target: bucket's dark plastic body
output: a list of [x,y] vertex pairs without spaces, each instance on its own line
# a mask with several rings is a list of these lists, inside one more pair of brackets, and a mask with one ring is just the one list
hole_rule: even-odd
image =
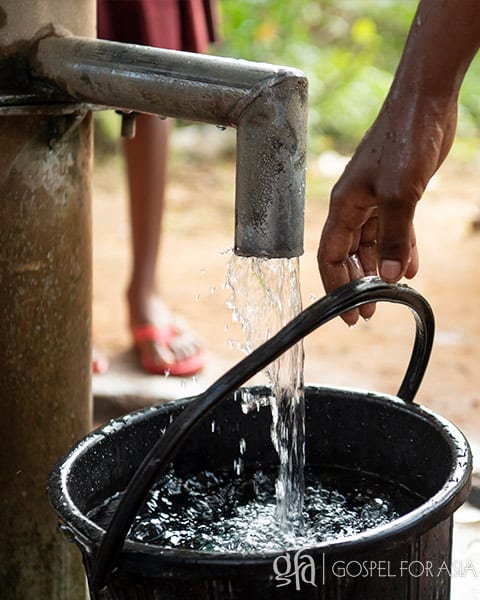
[[[452,513],[466,498],[470,458],[468,446],[461,433],[445,420],[418,406],[405,403],[396,398],[347,389],[308,387],[306,393],[306,434],[307,464],[318,466],[337,466],[378,474],[421,495],[427,499],[418,509],[387,525],[356,536],[306,549],[298,559],[304,561],[305,554],[313,558],[316,569],[314,584],[302,580],[296,592],[295,576],[287,586],[275,576],[273,562],[280,553],[268,555],[230,555],[182,550],[167,550],[141,543],[127,542],[120,559],[120,566],[99,598],[134,600],[194,600],[285,599],[289,598],[341,600],[444,600],[449,598],[452,531]],[[51,481],[51,496],[57,510],[81,547],[88,572],[103,532],[85,517],[86,513],[114,493],[123,490],[146,453],[162,431],[189,401],[185,400],[142,411],[108,426],[89,436],[68,456]],[[270,438],[271,415],[268,406],[243,415],[238,393],[214,411],[210,418],[196,428],[182,452],[173,462],[180,473],[193,473],[203,469],[232,468],[239,457],[240,439],[245,439],[244,464],[268,465],[278,463]],[[248,392],[261,395],[265,390],[249,388]]]
[[[63,458],[50,475],[49,495],[66,531],[81,548],[93,599],[98,600],[283,600],[294,598],[305,600],[449,600],[452,538],[452,515],[468,496],[472,464],[470,449],[462,433],[449,422],[412,402],[427,364],[433,338],[433,316],[425,299],[404,286],[390,286],[375,278],[367,278],[333,292],[304,311],[267,342],[223,376],[201,395],[138,412],[113,422],[86,437]],[[259,399],[270,393],[264,388],[239,388],[250,377],[302,337],[336,315],[356,306],[384,299],[411,307],[418,326],[412,356],[397,397],[344,388],[314,387],[306,388],[306,463],[317,470],[332,468],[375,475],[423,498],[418,507],[390,523],[350,537],[305,548],[273,553],[218,553],[165,548],[125,539],[128,528],[152,484],[172,460],[178,474],[191,475],[203,470],[234,469],[240,455],[245,467],[267,468],[279,462],[270,439],[271,415],[268,406],[243,414],[241,396],[244,392]],[[106,532],[87,517],[87,513],[116,493],[126,490]]]

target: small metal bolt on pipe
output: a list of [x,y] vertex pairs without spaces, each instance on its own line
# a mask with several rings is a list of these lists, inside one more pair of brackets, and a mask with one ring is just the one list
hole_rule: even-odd
[[139,46],[72,36],[51,35],[39,40],[30,55],[30,62],[37,86],[55,83],[59,92],[78,102],[87,102],[102,106],[192,120],[237,128],[237,142],[234,252],[239,255],[275,258],[297,256],[303,253],[304,203],[306,149],[307,82],[302,72],[286,67]]

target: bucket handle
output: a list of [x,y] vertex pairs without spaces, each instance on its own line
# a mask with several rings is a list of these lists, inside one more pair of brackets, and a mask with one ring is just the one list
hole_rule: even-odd
[[153,446],[134,474],[127,487],[95,554],[91,571],[90,583],[95,591],[107,585],[108,578],[117,566],[119,557],[132,522],[156,479],[168,466],[186,437],[198,423],[202,420],[223,400],[276,358],[322,324],[347,311],[365,304],[381,301],[403,304],[412,310],[416,324],[416,335],[411,358],[397,396],[407,402],[412,402],[424,375],[432,347],[434,331],[434,318],[430,305],[420,294],[406,285],[386,283],[378,277],[365,277],[340,287],[312,304],[293,319],[276,334],[233,367],[202,393],[183,410]]

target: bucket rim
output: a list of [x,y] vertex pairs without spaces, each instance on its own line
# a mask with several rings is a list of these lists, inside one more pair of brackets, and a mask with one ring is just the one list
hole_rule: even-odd
[[[323,554],[333,555],[347,552],[354,549],[359,554],[381,544],[384,549],[397,545],[414,531],[420,535],[452,515],[465,501],[470,490],[472,465],[472,455],[469,443],[465,436],[455,424],[432,410],[417,403],[407,402],[396,396],[353,387],[309,384],[305,386],[305,395],[308,391],[356,394],[367,397],[371,400],[409,412],[429,422],[446,440],[452,450],[452,465],[446,482],[437,492],[415,509],[388,523],[348,537],[327,541],[304,548],[313,557]],[[92,559],[106,531],[80,510],[71,497],[68,487],[68,478],[75,463],[82,454],[88,452],[101,440],[126,426],[142,421],[146,417],[181,409],[197,398],[192,396],[141,409],[109,422],[88,434],[68,450],[57,462],[49,476],[47,490],[50,501],[61,521],[61,529],[80,546],[83,553]],[[191,564],[215,567],[243,564],[250,565],[271,564],[275,558],[298,552],[303,548],[296,547],[267,552],[216,552],[178,548],[165,548],[161,546],[127,539],[120,556],[120,563],[136,564],[142,555],[169,564]],[[246,389],[251,390],[265,386],[239,388],[236,393]]]

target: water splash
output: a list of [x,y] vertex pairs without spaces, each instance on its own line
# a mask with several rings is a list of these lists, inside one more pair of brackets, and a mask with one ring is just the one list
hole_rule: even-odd
[[[251,472],[244,469],[243,461],[239,459],[234,462],[234,474],[228,469],[218,472],[202,471],[191,477],[181,477],[171,468],[150,491],[144,506],[133,522],[128,538],[169,548],[230,552],[251,552],[274,551],[308,546],[352,536],[388,523],[416,507],[425,500],[403,488],[355,470],[322,469],[321,480],[318,472],[307,468],[304,511],[305,526],[300,532],[287,530],[276,518],[275,477],[273,470],[265,469]],[[117,494],[88,514],[90,519],[105,528],[122,496]]]

